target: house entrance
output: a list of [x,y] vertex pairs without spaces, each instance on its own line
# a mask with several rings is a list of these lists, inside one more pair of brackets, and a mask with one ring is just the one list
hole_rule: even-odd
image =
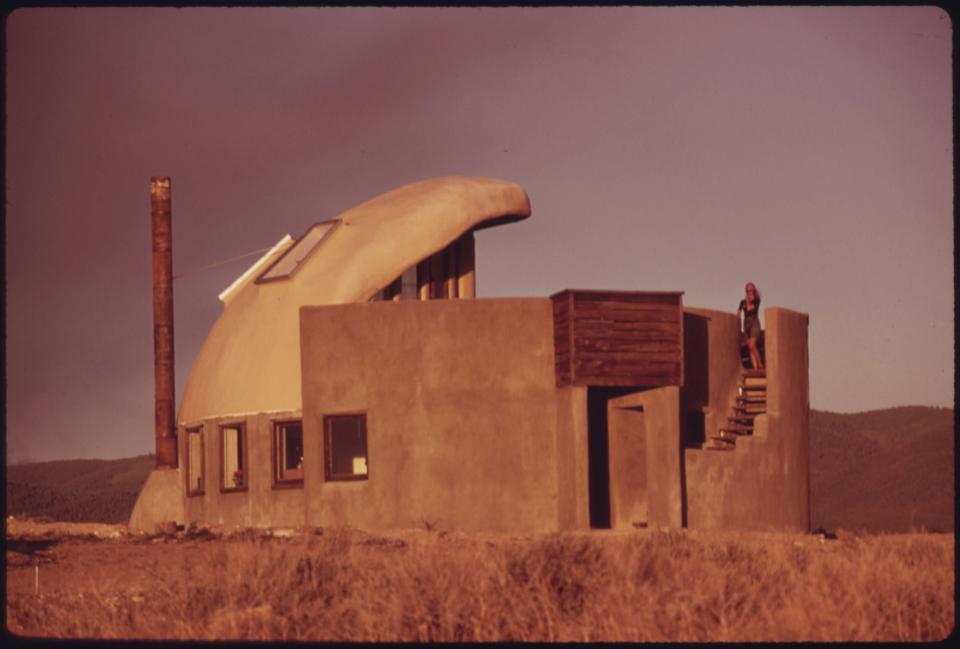
[[587,391],[588,445],[588,482],[590,527],[596,529],[611,529],[610,466],[608,418],[608,400],[637,391],[637,387],[626,387],[588,386]]

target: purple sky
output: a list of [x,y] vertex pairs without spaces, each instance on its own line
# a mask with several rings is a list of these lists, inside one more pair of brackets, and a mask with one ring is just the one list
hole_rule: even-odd
[[[514,180],[526,188],[534,208],[531,220],[478,234],[478,296],[545,296],[567,287],[685,291],[684,304],[734,311],[746,281],[755,281],[768,305],[809,312],[811,407],[847,412],[910,404],[953,406],[952,24],[938,8],[730,8],[375,9],[25,9],[7,17],[6,164],[7,461],[129,456],[154,450],[149,181],[154,174],[173,177],[174,273],[263,247],[401,184],[438,175],[467,174]],[[174,282],[178,403],[192,361],[222,306],[215,296],[249,265],[252,258]]]

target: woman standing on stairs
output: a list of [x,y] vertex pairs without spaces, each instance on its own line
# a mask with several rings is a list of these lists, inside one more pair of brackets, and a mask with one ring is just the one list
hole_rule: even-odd
[[763,369],[763,363],[757,346],[760,334],[759,307],[761,299],[760,293],[752,282],[748,282],[745,287],[745,298],[740,301],[737,312],[739,317],[740,312],[743,311],[743,331],[749,351],[750,359],[753,369]]

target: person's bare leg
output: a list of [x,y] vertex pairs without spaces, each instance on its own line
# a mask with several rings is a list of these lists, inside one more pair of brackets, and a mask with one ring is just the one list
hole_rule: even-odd
[[760,362],[759,355],[756,345],[756,338],[750,337],[747,342],[751,364],[753,369],[762,369]]
[[757,338],[751,339],[752,343],[752,353],[755,354],[755,360],[752,360],[755,369],[761,370],[765,369],[764,368],[762,357],[759,350]]

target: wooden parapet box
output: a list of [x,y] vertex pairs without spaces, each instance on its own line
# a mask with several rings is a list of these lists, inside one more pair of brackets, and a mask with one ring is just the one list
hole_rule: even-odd
[[602,291],[567,289],[551,296],[553,304],[556,380],[557,387],[573,385],[658,387],[683,384],[683,317],[682,292],[652,292]]

